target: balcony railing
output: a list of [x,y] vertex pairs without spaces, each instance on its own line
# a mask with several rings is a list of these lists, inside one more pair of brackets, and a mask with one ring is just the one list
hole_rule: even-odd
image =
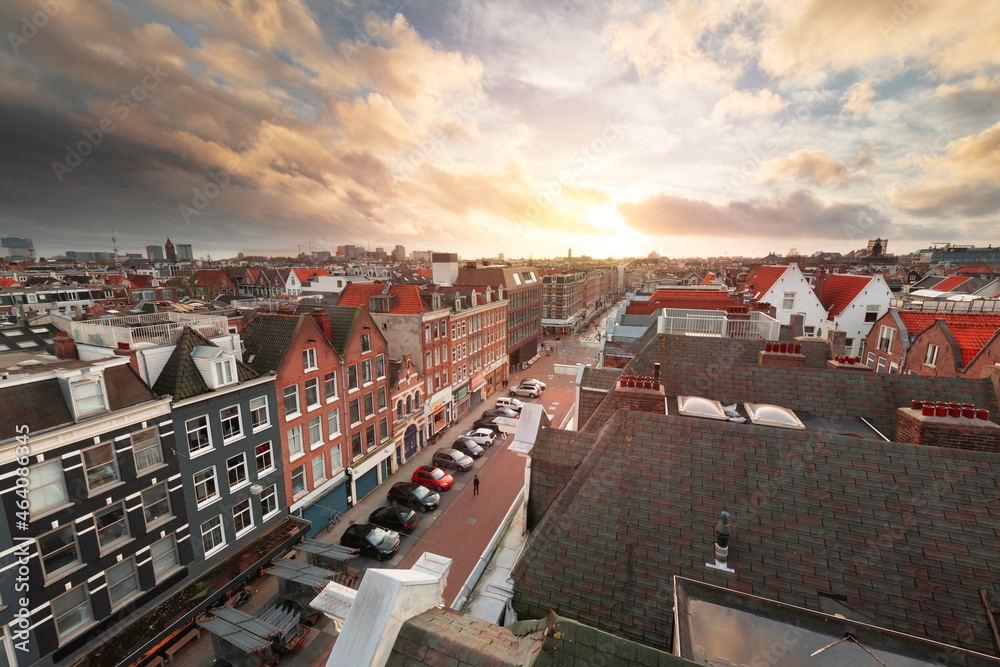
[[102,319],[98,321],[71,322],[71,328],[73,337],[77,343],[102,347],[117,348],[127,344],[131,349],[175,345],[186,325],[191,327],[209,339],[228,334],[228,318],[220,316],[174,313],[155,313]]
[[969,313],[1000,313],[1000,299],[981,299],[965,301],[936,300],[932,299],[918,300],[908,300],[893,298],[890,302],[890,307],[908,311]]
[[762,312],[756,311],[749,313],[749,318],[730,318],[721,311],[671,309],[663,309],[658,320],[657,333],[709,337],[722,337],[773,341],[778,339],[780,323]]

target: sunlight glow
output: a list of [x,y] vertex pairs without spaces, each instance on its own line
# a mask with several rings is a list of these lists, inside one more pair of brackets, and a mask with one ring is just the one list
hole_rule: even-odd
[[606,233],[616,233],[625,230],[625,222],[614,206],[604,206],[594,209],[586,215],[586,220],[599,230]]

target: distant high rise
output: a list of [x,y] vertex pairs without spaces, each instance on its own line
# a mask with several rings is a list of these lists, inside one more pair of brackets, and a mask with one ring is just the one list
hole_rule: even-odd
[[168,237],[166,243],[164,246],[164,253],[167,261],[175,264],[178,260],[176,249]]
[[568,250],[568,258],[572,258],[572,250],[570,247]]
[[146,258],[152,261],[163,261],[164,257],[163,250],[160,246],[156,245],[147,245],[145,248]]
[[32,261],[36,261],[36,254],[34,248],[33,240],[29,238],[8,237],[0,239],[0,245],[3,249],[3,255],[9,262]]
[[177,244],[177,253],[179,261],[194,261],[192,246],[191,244]]
[[396,245],[394,251],[394,257],[396,261],[401,262],[405,261],[405,250],[404,246],[400,245]]

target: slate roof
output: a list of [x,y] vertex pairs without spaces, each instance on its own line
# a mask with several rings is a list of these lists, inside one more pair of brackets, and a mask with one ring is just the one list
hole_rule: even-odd
[[248,365],[258,374],[262,374],[279,369],[304,319],[302,316],[270,313],[257,313],[239,332],[244,345],[244,357]]
[[822,296],[820,300],[829,317],[833,318],[840,314],[869,284],[874,279],[870,276],[862,276],[839,274],[835,274],[826,277],[822,286]]
[[369,308],[369,297],[381,294],[393,295],[397,297],[392,301],[391,312],[395,314],[417,314],[429,310],[422,299],[419,287],[415,285],[404,285],[382,282],[370,283],[350,282],[341,294],[339,305],[344,306]]
[[[185,327],[176,345],[152,389],[159,395],[170,395],[176,401],[203,394],[211,391],[191,355],[196,346],[219,347],[192,327]],[[251,367],[236,359],[237,378],[240,383],[260,376]]]
[[60,329],[53,324],[23,326],[13,325],[0,327],[0,352],[52,352],[54,348],[52,341]]
[[582,377],[582,386],[590,388],[610,390],[615,385],[621,374],[620,370],[602,369],[597,369],[585,367]]
[[0,404],[3,408],[0,412],[0,443],[18,436],[17,426],[27,425],[30,433],[38,433],[64,425],[73,424],[73,416],[60,387],[59,381],[55,378],[9,387],[0,387]]
[[[795,431],[620,410],[600,434],[531,535],[512,574],[515,584],[514,609],[522,616],[538,618],[551,611],[655,648],[670,650],[673,627],[672,578],[674,574],[817,610],[834,603],[846,617],[873,618],[883,627],[987,653],[994,650],[978,590],[985,589],[992,600],[1000,593],[1000,510],[995,454],[855,439],[837,435]],[[721,510],[730,511],[732,527],[728,563],[736,572],[728,575],[704,566],[713,559],[713,531]],[[541,459],[565,435],[549,428],[540,433],[534,455]],[[544,483],[545,468],[533,470],[532,488]]]
[[109,407],[112,412],[148,401],[156,399],[157,395],[151,390],[129,364],[125,364],[104,369],[105,390],[108,397]]
[[754,300],[759,300],[784,274],[788,270],[789,266],[760,266],[748,279],[743,288],[751,294]]
[[330,324],[331,343],[338,355],[343,356],[349,340],[363,308],[362,306],[350,307],[343,305],[326,307]]

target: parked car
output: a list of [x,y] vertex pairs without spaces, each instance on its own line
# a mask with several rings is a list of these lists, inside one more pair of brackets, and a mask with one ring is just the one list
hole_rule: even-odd
[[451,475],[432,465],[420,466],[412,475],[411,480],[426,487],[439,492],[446,491],[452,487],[454,480]]
[[453,449],[454,449],[474,459],[480,458],[485,452],[482,446],[474,441],[464,437],[459,437],[453,445]]
[[520,383],[521,386],[535,386],[541,391],[539,392],[544,392],[547,388],[546,383],[536,379],[532,379],[523,379]]
[[498,397],[495,402],[495,407],[509,409],[519,414],[524,404],[519,399],[507,397]]
[[536,398],[541,395],[543,390],[537,384],[523,384],[510,388],[509,393],[511,397],[516,396],[526,396],[532,398]]
[[387,494],[388,501],[398,503],[419,511],[431,511],[438,507],[440,500],[440,495],[415,482],[398,482],[393,485]]
[[450,468],[464,472],[470,470],[473,466],[474,462],[472,458],[455,449],[449,448],[437,450],[433,455],[432,462],[443,469]]
[[496,436],[491,429],[481,428],[468,432],[464,437],[469,439],[478,444],[485,446],[492,446]]
[[397,532],[385,529],[369,523],[363,524],[353,524],[347,528],[340,540],[341,545],[359,549],[362,555],[376,558],[381,561],[391,558],[398,550],[400,545],[400,538]]
[[371,513],[368,522],[385,529],[408,534],[413,532],[419,523],[419,516],[415,510],[399,505],[394,504],[387,507],[380,508]]
[[499,435],[501,431],[499,425],[494,422],[495,418],[491,418],[487,419],[482,419],[476,420],[473,424],[473,429],[480,429],[484,428],[492,431],[496,434]]
[[512,419],[516,419],[520,416],[518,413],[507,408],[495,408],[484,411],[482,414],[482,419],[489,419],[499,417],[504,417]]

